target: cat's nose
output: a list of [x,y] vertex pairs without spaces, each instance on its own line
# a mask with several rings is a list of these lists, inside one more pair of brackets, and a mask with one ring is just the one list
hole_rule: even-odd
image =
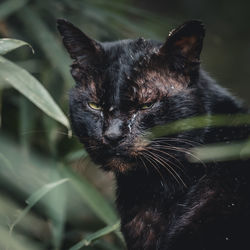
[[119,119],[115,119],[111,121],[108,127],[104,133],[103,136],[106,142],[111,144],[118,143],[123,137],[122,131],[121,129],[122,121]]
[[108,133],[104,134],[104,137],[106,141],[107,142],[112,144],[117,143],[122,139],[122,134],[118,133]]

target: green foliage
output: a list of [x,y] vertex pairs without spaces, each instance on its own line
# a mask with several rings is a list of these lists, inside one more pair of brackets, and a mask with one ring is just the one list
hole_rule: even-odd
[[[95,240],[120,228],[117,224],[118,217],[113,207],[85,177],[79,177],[61,163],[59,165],[47,158],[42,158],[34,153],[29,157],[24,160],[19,160],[23,158],[20,146],[10,141],[8,137],[1,135],[0,150],[5,157],[0,157],[0,176],[3,187],[11,186],[13,191],[20,197],[30,196],[26,201],[27,205],[16,217],[13,211],[18,210],[17,204],[13,205],[9,202],[0,198],[0,203],[3,203],[7,210],[0,211],[0,215],[8,217],[8,223],[0,224],[6,230],[8,227],[9,236],[6,240],[1,242],[0,246],[13,241],[20,230],[23,231],[27,226],[29,231],[33,230],[32,220],[35,221],[37,228],[41,227],[42,221],[41,215],[48,217],[53,226],[55,231],[62,235],[56,235],[52,243],[58,247],[62,244],[64,232],[60,228],[60,223],[64,224],[68,223],[74,226],[79,219],[86,216],[85,221],[89,217],[95,216],[100,219],[109,226],[103,231],[92,234],[88,234],[87,241]],[[123,244],[123,240],[118,230],[116,233],[120,242],[119,245]],[[30,211],[35,207],[32,217]],[[69,218],[65,217],[65,213],[69,213]],[[35,245],[34,249],[38,249],[39,245]],[[88,225],[83,219],[82,223]],[[32,243],[32,240],[24,237]],[[59,243],[55,244],[59,237]]]
[[33,193],[32,194],[26,201],[26,202],[28,205],[27,206],[18,217],[12,224],[10,227],[10,232],[12,232],[14,228],[24,217],[38,201],[49,192],[53,190],[53,189],[66,182],[70,180],[66,178],[65,178],[58,181],[51,183],[46,184],[37,191]]
[[250,157],[250,140],[246,140],[239,142],[235,142],[229,145],[225,144],[218,144],[200,147],[197,147],[192,150],[193,154],[194,157],[190,156],[190,161],[194,162],[201,161],[205,163],[206,162],[232,160],[236,160],[249,159]]
[[[52,117],[64,125],[69,129],[69,124],[68,120],[61,110],[51,97],[47,91],[36,79],[25,70],[14,64],[5,58],[0,56],[0,80],[1,82],[9,84],[19,91],[48,115]],[[0,45],[1,48],[1,42]]]
[[208,126],[215,127],[222,127],[224,126],[229,127],[245,125],[250,125],[250,115],[248,114],[239,114],[233,115],[209,115],[197,116],[176,121],[169,124],[164,125],[156,126],[148,132],[151,132],[144,137],[152,140],[163,136],[164,136],[176,134],[180,132],[183,132],[194,129],[198,129],[203,128]]
[[5,38],[7,39],[0,39],[0,55],[3,55],[22,46],[25,46],[26,45],[31,47],[31,48],[33,52],[33,49],[28,43],[18,40],[14,39],[9,39]]

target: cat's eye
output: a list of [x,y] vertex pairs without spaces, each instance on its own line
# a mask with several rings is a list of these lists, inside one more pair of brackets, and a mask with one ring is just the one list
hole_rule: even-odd
[[101,110],[102,109],[100,105],[97,103],[92,102],[88,102],[89,107],[94,110]]
[[154,104],[154,102],[148,102],[150,103],[145,103],[141,106],[141,110],[144,110],[152,108],[152,107]]

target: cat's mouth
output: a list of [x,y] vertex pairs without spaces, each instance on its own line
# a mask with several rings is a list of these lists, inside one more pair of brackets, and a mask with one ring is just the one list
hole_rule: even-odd
[[103,169],[111,171],[123,173],[134,168],[136,165],[136,159],[131,152],[128,146],[125,148],[120,149],[108,150],[104,155],[102,164],[103,168]]
[[133,148],[131,147],[125,146],[127,147],[118,147],[114,148],[106,147],[101,147],[97,150],[89,151],[89,153],[91,157],[94,161],[96,164],[101,165],[104,170],[123,173],[128,171],[134,169],[136,165],[136,159],[135,152],[131,150]]
[[149,142],[138,138],[132,143],[128,143],[124,142],[116,146],[107,145],[100,143],[96,141],[89,141],[87,149],[92,159],[105,170],[116,172],[124,173],[130,170],[136,169],[138,158],[140,156],[140,152],[145,149]]
[[136,164],[134,160],[119,156],[115,156],[107,161],[106,164],[103,165],[103,169],[106,170],[115,172],[124,173],[136,167]]

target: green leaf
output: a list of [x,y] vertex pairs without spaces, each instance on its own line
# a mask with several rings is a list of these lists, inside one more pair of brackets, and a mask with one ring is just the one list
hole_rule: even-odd
[[68,250],[78,250],[85,246],[89,246],[92,242],[108,234],[117,230],[119,230],[120,226],[120,222],[119,221],[115,223],[115,224],[107,226],[99,230],[94,233],[89,235],[84,239],[73,246]]
[[40,189],[29,197],[26,201],[29,207],[32,207],[36,203],[45,195],[56,187],[57,187],[62,184],[70,180],[71,179],[65,178],[58,181],[50,183],[45,185]]
[[6,0],[5,2],[0,5],[0,20],[3,19],[7,18],[10,15],[17,11],[25,5],[28,1],[29,0]]
[[53,189],[66,182],[70,180],[67,178],[65,178],[58,181],[47,184],[42,187],[37,191],[30,196],[26,201],[28,205],[21,213],[18,217],[12,224],[10,227],[10,232],[12,232],[17,223],[19,223],[25,216],[36,203],[48,193],[53,190]]
[[47,91],[41,84],[38,80],[37,80],[25,70],[16,65],[8,60],[0,56],[0,82],[4,82],[8,83],[20,92],[25,96],[38,107],[48,115],[59,122],[65,126],[69,129],[69,122],[67,118],[55,102]]
[[2,39],[0,39],[0,55],[4,55],[5,54],[22,46],[26,46],[25,45],[29,46],[32,50],[33,54],[34,52],[34,51],[30,44],[27,43],[23,41],[14,39],[4,38]]
[[212,115],[214,116],[209,115],[197,116],[180,120],[178,120],[168,124],[156,126],[149,130],[149,133],[145,135],[145,138],[150,140],[158,138],[164,136],[176,134],[181,132],[208,127],[221,127],[223,126],[230,127],[246,125],[250,125],[250,115],[248,114],[233,114],[229,115]]
[[200,161],[204,162],[225,161],[245,159],[249,159],[250,157],[250,140],[246,140],[248,141],[237,142],[239,141],[233,142],[230,144],[222,143],[218,143],[211,145],[206,146],[196,147],[192,149],[192,155],[189,156],[189,160],[192,162],[200,162]]

